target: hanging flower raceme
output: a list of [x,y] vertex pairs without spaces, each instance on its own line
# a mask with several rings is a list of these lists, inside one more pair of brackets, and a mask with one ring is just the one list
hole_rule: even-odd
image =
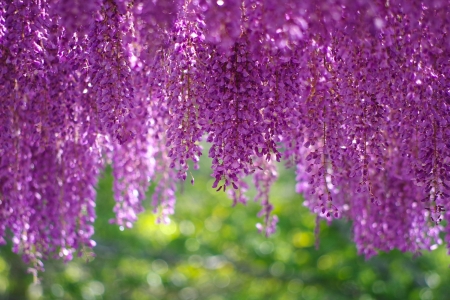
[[227,191],[234,204],[247,202],[248,176],[252,177],[261,206],[259,230],[269,235],[274,232],[277,220],[269,196],[270,188],[276,179],[276,162],[284,159],[287,165],[296,168],[297,191],[304,195],[304,204],[321,219],[343,218],[353,221],[354,240],[360,253],[367,257],[395,248],[416,253],[434,249],[443,242],[440,233],[447,233],[444,243],[450,244],[450,225],[443,225],[442,220],[450,218],[450,147],[448,143],[450,136],[450,9],[447,1],[325,1],[225,0],[221,1],[139,0],[98,0],[89,2],[58,0],[0,1],[0,242],[12,241],[14,251],[22,253],[36,271],[42,269],[42,259],[52,254],[69,261],[76,251],[95,244],[91,239],[95,217],[95,186],[102,169],[110,163],[114,177],[115,218],[111,222],[130,228],[142,210],[149,185],[154,181],[156,186],[151,203],[160,222],[166,222],[175,209],[177,181],[194,180],[188,165],[198,168],[203,142],[210,143],[208,155],[212,160],[213,189]]

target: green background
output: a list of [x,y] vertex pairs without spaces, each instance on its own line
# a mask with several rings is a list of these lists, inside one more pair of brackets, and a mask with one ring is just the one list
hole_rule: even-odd
[[157,225],[149,206],[150,200],[145,201],[146,212],[141,214],[138,221],[133,228],[122,231],[116,226],[107,223],[113,217],[112,178],[108,168],[98,186],[96,231],[94,237],[98,245],[94,248],[95,258],[88,255],[65,264],[57,260],[45,261],[46,271],[40,275],[41,283],[35,284],[20,256],[11,253],[9,245],[0,248],[0,299],[171,299],[192,300],[197,299],[226,300],[278,299],[282,300],[311,299],[363,299],[450,299],[449,272],[450,259],[444,246],[418,258],[396,251],[381,254],[367,261],[356,253],[356,248],[351,239],[351,224],[343,220],[335,221],[329,226],[322,220],[320,234],[320,247],[317,251],[314,246],[315,217],[302,204],[302,196],[295,193],[294,170],[286,170],[280,165],[280,177],[271,190],[271,200],[280,219],[276,234],[268,238],[257,232],[255,224],[261,221],[256,215],[261,207],[251,197],[254,192],[250,191],[250,202],[245,206],[241,204],[231,208],[232,201],[222,192],[216,192],[211,186],[213,181],[209,175],[210,171],[207,159],[202,162],[200,171],[194,171],[195,185],[191,186],[188,182],[179,186],[175,215],[171,217],[171,225]]

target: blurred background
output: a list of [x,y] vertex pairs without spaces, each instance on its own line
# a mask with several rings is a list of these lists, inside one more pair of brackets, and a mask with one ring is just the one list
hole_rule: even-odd
[[145,205],[147,210],[139,216],[139,220],[133,228],[121,231],[119,227],[108,223],[113,216],[112,178],[108,168],[99,183],[98,189],[96,231],[93,239],[97,242],[95,257],[87,254],[66,264],[56,260],[45,261],[46,272],[40,274],[40,283],[35,284],[20,256],[13,254],[9,245],[0,248],[0,299],[83,299],[87,300],[104,299],[115,299],[246,300],[275,299],[286,300],[309,299],[357,299],[361,300],[380,299],[418,299],[425,300],[450,298],[449,273],[450,258],[444,246],[417,258],[412,255],[398,252],[384,253],[367,261],[356,253],[356,248],[351,239],[351,225],[343,220],[333,222],[329,227],[324,220],[320,225],[320,247],[317,251],[314,246],[315,217],[302,204],[302,196],[295,193],[294,170],[286,170],[280,165],[280,177],[271,190],[271,200],[280,219],[276,234],[268,238],[257,232],[255,224],[262,221],[256,216],[261,207],[252,201],[252,190],[248,204],[231,207],[232,201],[222,192],[213,190],[208,159],[203,159],[200,170],[194,172],[195,186],[187,182],[179,188],[175,215],[171,217],[171,225],[157,225],[148,200]]

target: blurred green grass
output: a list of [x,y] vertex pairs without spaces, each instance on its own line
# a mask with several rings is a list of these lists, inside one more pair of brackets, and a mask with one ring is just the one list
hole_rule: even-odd
[[302,196],[295,193],[294,170],[285,170],[280,164],[280,177],[271,190],[271,200],[280,219],[276,234],[268,238],[258,233],[255,224],[261,221],[256,215],[260,208],[251,198],[255,191],[250,191],[250,202],[245,206],[241,204],[231,208],[232,201],[222,192],[213,190],[208,159],[203,159],[200,171],[194,171],[195,185],[185,184],[178,189],[176,211],[169,225],[157,225],[149,206],[150,200],[145,203],[147,210],[139,216],[139,220],[132,229],[120,230],[118,226],[108,224],[108,220],[113,218],[112,177],[108,168],[98,186],[96,231],[94,237],[97,244],[94,258],[87,255],[66,264],[60,261],[51,260],[46,262],[46,271],[42,273],[40,284],[33,284],[31,275],[26,274],[27,267],[17,255],[11,253],[10,245],[0,248],[0,299],[117,299],[244,300],[276,299],[285,300],[310,299],[358,299],[362,300],[379,299],[446,299],[450,292],[448,271],[450,260],[443,246],[414,260],[412,254],[396,252],[384,253],[367,261],[362,257],[357,255],[355,246],[351,240],[351,226],[342,220],[334,221],[329,227],[323,220],[320,225],[320,247],[317,251],[314,246],[315,217],[302,204]]

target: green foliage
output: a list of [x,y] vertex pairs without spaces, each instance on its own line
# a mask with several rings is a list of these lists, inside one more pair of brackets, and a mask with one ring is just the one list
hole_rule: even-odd
[[202,172],[195,175],[195,186],[187,185],[180,188],[175,215],[169,225],[157,225],[150,208],[140,216],[134,228],[121,231],[117,226],[107,224],[113,216],[112,179],[108,170],[98,186],[96,232],[94,238],[97,243],[94,257],[88,252],[80,258],[66,264],[53,260],[46,262],[46,272],[40,274],[40,284],[33,284],[32,275],[26,275],[26,267],[19,257],[11,253],[9,245],[0,249],[0,299],[115,299],[246,300],[273,299],[287,300],[306,299],[365,299],[444,299],[450,293],[450,289],[445,283],[450,279],[448,269],[450,260],[443,247],[416,259],[410,254],[403,254],[396,251],[378,256],[366,261],[358,255],[352,242],[350,225],[343,221],[335,222],[329,226],[321,222],[320,235],[320,247],[316,251],[314,234],[315,218],[302,204],[302,197],[294,192],[292,170],[282,170],[280,179],[273,188],[271,198],[276,207],[275,212],[280,218],[277,234],[267,239],[256,231],[255,224],[260,221],[256,216],[259,206],[251,200],[246,206],[241,205],[231,208],[231,202],[224,193],[211,189],[212,181],[208,175],[205,165]]

